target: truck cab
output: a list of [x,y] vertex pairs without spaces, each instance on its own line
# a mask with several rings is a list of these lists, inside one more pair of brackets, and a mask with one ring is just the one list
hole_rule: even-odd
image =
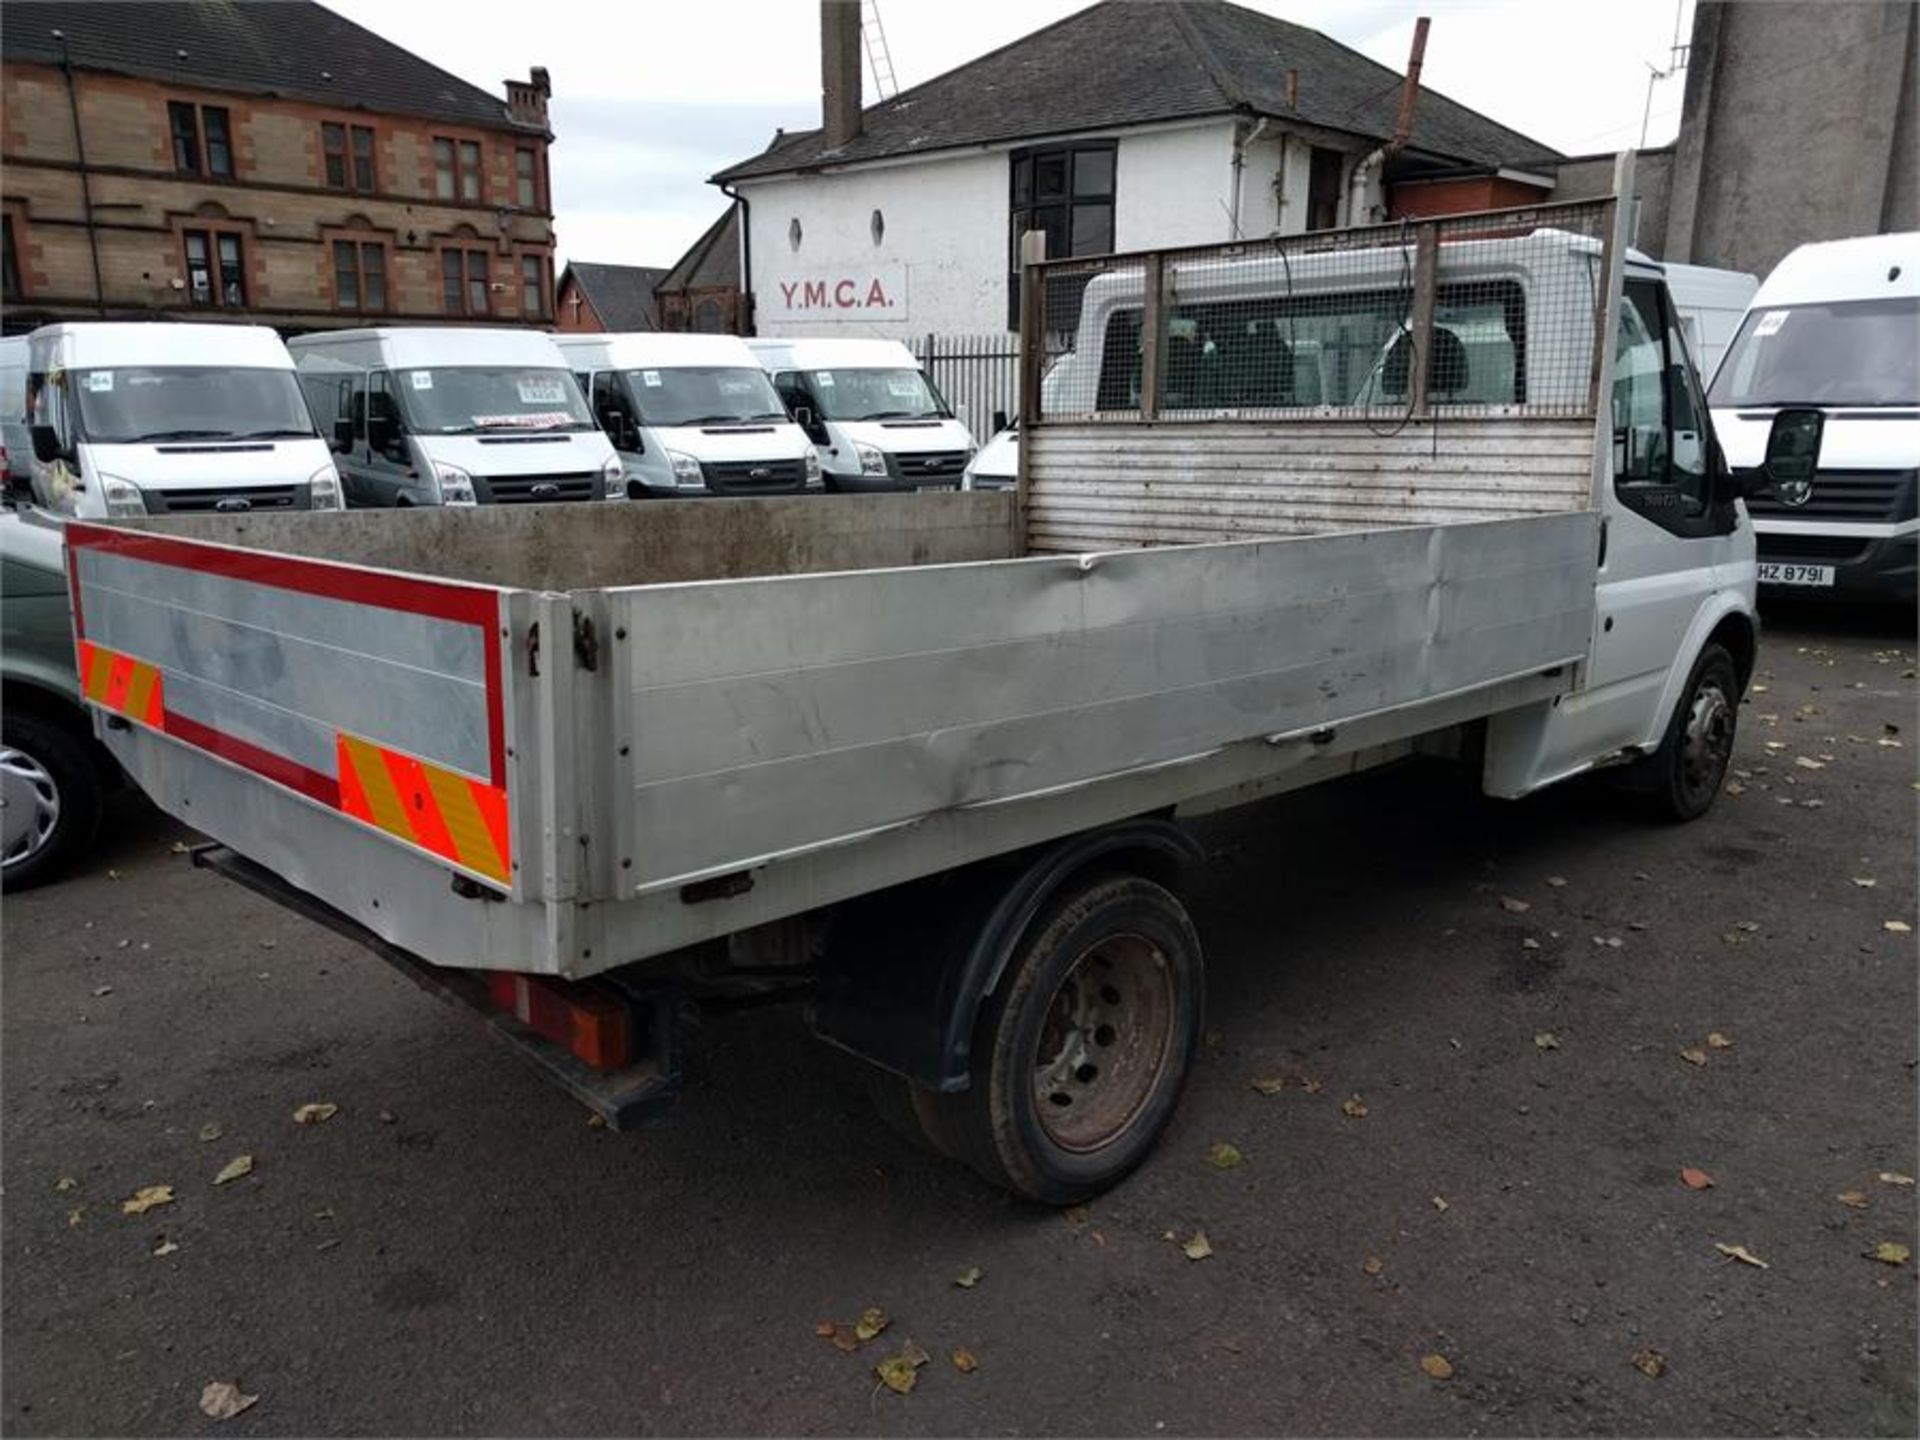
[[309,404],[337,456],[348,504],[357,508],[585,501],[626,497],[623,466],[592,417],[563,356],[544,332],[494,328],[392,327],[315,333],[289,342]]
[[845,492],[955,489],[976,450],[970,433],[935,389],[910,351],[898,341],[838,339],[755,339],[747,342],[794,420],[801,426],[818,452],[827,489]]
[[822,470],[813,444],[788,415],[769,378],[743,340],[723,335],[621,333],[555,337],[555,342],[589,401],[594,418],[619,453],[629,497],[801,494],[822,489]]
[[1920,342],[1920,232],[1802,245],[1783,259],[1760,287],[1708,392],[1716,427],[1735,473],[1752,475],[1761,464],[1773,420],[1783,407],[1814,407],[1825,414],[1824,439],[1812,477],[1751,496],[1747,502],[1758,538],[1759,581],[1765,593],[1915,602],[1917,556],[1920,552]]
[[25,409],[31,445],[30,486],[37,504],[67,516],[90,519],[210,511],[338,509],[342,502],[338,472],[300,394],[292,359],[276,332],[267,327],[205,324],[84,322],[47,325],[26,337]]

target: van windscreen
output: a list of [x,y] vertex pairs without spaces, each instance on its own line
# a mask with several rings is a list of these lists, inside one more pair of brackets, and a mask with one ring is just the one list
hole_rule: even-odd
[[919,369],[902,367],[896,368],[824,369],[806,372],[812,394],[816,397],[822,417],[836,421],[862,421],[949,418],[952,413]]
[[79,435],[99,444],[312,438],[316,432],[293,370],[255,368],[127,366],[74,371],[70,389],[77,402]]
[[785,421],[788,416],[763,369],[745,367],[709,366],[701,367],[639,368],[624,372],[628,388],[641,424],[659,427]]
[[523,431],[585,430],[595,428],[572,373],[564,368],[461,366],[396,370],[392,386],[410,431],[415,434],[460,434],[500,430]]
[[1718,408],[1797,406],[1920,406],[1920,297],[1894,298],[1757,308],[1747,314],[1716,375],[1709,393],[1709,405]]

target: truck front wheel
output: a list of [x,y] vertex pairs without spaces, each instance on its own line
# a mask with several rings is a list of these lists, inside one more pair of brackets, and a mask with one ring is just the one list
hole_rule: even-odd
[[1177,897],[1140,876],[1108,874],[1067,888],[1028,927],[981,1012],[973,1041],[971,1086],[955,1095],[912,1090],[922,1127],[935,1144],[991,1181],[1031,1200],[1058,1206],[1083,1200],[1115,1184],[1145,1158],[1172,1116],[1198,1043],[1204,1010],[1204,964],[1197,934]]
[[1698,818],[1712,806],[1724,781],[1733,754],[1739,703],[1739,680],[1732,656],[1719,644],[1709,644],[1700,655],[1661,746],[1647,761],[1646,784],[1657,814],[1681,822]]

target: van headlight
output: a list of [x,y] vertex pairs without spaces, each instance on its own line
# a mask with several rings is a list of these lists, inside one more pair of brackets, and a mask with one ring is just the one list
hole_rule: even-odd
[[889,474],[885,454],[877,447],[861,442],[855,442],[855,452],[860,464],[860,474],[883,476]]
[[607,499],[623,499],[627,497],[624,463],[616,456],[608,459],[602,466],[601,473],[603,488],[603,497]]
[[147,511],[144,494],[138,486],[122,478],[101,473],[98,477],[105,510],[107,517],[126,517],[145,515]]
[[475,505],[476,499],[471,475],[461,467],[434,461],[433,472],[440,503],[444,505]]
[[817,452],[809,446],[804,455],[804,485],[809,488],[819,488],[823,483],[823,472],[821,463]]
[[317,511],[337,511],[345,508],[339,475],[335,467],[329,462],[309,478],[310,509]]
[[680,488],[701,489],[705,487],[705,478],[699,460],[685,453],[668,450],[664,453],[671,466],[675,485]]

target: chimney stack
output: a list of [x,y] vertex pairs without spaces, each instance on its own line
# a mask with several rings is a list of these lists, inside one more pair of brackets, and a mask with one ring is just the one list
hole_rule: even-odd
[[861,28],[861,0],[821,0],[822,124],[827,149],[839,149],[861,134],[862,95]]

